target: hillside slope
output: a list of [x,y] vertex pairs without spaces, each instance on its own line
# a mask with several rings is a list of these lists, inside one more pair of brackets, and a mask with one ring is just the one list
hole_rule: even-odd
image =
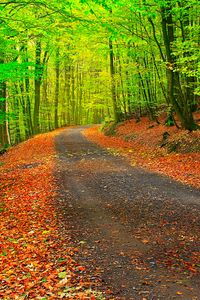
[[93,127],[86,130],[84,134],[92,141],[100,145],[125,156],[130,160],[132,165],[136,166],[140,166],[169,176],[184,183],[200,188],[200,130],[193,132],[177,129],[175,126],[169,127],[150,121],[146,118],[142,118],[140,122],[137,122],[133,119],[116,125],[112,124],[100,131],[99,126]]

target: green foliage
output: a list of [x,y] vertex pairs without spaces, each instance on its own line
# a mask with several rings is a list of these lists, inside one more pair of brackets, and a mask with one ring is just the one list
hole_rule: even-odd
[[29,77],[29,78],[33,77],[34,73],[33,70],[29,69],[29,67],[33,67],[35,65],[32,63],[27,63],[11,62],[7,62],[9,63],[0,64],[0,82],[11,81],[15,82],[23,79]]
[[[200,3],[196,0],[183,1],[173,0],[151,0],[147,1],[131,0],[98,0],[52,1],[43,0],[39,2],[13,1],[0,5],[1,12],[0,49],[0,83],[6,85],[6,96],[0,89],[0,125],[3,129],[0,139],[6,143],[6,135],[10,134],[11,143],[16,143],[29,137],[34,133],[34,124],[38,123],[38,132],[52,130],[55,126],[55,116],[57,116],[58,125],[100,123],[104,120],[108,121],[113,120],[116,113],[121,120],[135,116],[138,121],[142,115],[147,115],[152,119],[156,119],[161,107],[171,106],[173,110],[177,115],[183,127],[188,128],[195,128],[192,119],[191,111],[194,107],[198,107],[198,95],[200,95],[199,34],[200,30],[199,21]],[[172,18],[166,28],[173,30],[174,36],[167,49],[162,23]],[[175,102],[170,97],[169,84],[169,70],[178,78],[174,83]],[[113,66],[112,75],[110,68],[111,52],[109,40],[112,44]],[[173,118],[167,118],[166,126],[174,125]],[[115,124],[110,130],[111,134],[115,132]],[[59,76],[56,75],[56,65],[59,69]],[[178,89],[175,85],[179,81]],[[171,54],[167,53],[169,47]]]

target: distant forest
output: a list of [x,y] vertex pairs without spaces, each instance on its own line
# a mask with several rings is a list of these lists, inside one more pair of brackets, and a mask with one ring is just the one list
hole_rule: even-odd
[[0,0],[0,7],[0,148],[4,148],[18,143],[38,133],[49,131],[62,126],[73,124],[83,124],[107,122],[111,121],[118,122],[133,117],[139,121],[141,116],[147,115],[152,119],[158,122],[158,115],[166,112],[166,124],[178,126],[191,131],[197,129],[193,114],[199,107],[200,87],[200,1],[196,0],[181,1],[175,0],[62,0],[7,0]]

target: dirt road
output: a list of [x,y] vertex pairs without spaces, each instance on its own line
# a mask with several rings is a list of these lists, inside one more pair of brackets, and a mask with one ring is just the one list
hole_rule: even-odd
[[64,130],[55,140],[58,156],[55,174],[60,187],[60,193],[57,202],[63,228],[70,231],[73,241],[81,250],[77,253],[77,257],[86,268],[91,281],[100,283],[98,289],[102,289],[108,299],[200,299],[200,279],[198,274],[200,245],[199,241],[200,229],[199,225],[200,215],[200,191],[196,190],[173,181],[166,177],[155,174],[130,166],[126,160],[96,146],[85,139],[81,133],[83,127]]

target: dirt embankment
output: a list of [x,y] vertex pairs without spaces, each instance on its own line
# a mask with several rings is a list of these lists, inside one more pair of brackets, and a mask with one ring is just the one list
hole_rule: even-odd
[[146,118],[142,118],[138,123],[134,120],[130,120],[116,125],[112,125],[104,129],[104,133],[99,131],[99,127],[88,128],[85,132],[85,136],[92,141],[104,147],[109,148],[116,152],[119,152],[127,157],[131,160],[132,165],[140,166],[169,176],[184,183],[200,188],[200,176],[199,172],[200,166],[200,130],[193,132],[177,129],[175,126],[169,127],[150,121]]

